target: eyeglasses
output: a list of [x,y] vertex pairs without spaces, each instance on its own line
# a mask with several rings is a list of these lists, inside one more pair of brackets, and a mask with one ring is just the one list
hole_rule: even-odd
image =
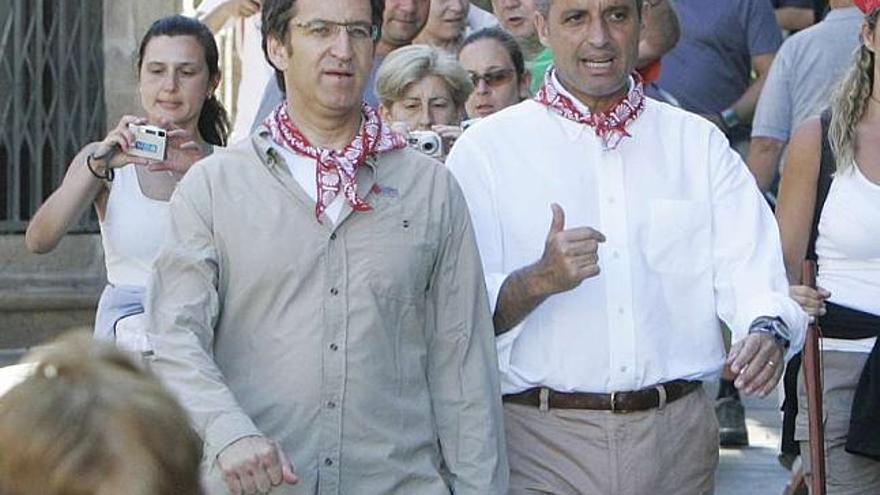
[[479,83],[482,79],[490,88],[496,88],[509,82],[512,78],[515,72],[514,69],[501,69],[480,74],[472,72],[469,72],[469,76],[474,86],[475,87],[479,86]]
[[335,38],[339,33],[341,29],[345,29],[349,37],[354,41],[376,41],[379,36],[379,30],[378,26],[363,22],[356,22],[348,23],[317,19],[305,22],[294,19],[291,26],[301,29],[305,35],[318,40],[329,40]]

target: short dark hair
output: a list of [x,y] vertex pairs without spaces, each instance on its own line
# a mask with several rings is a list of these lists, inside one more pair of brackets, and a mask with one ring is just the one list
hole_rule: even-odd
[[[535,2],[537,10],[545,16],[549,13],[549,10],[553,0],[536,0]],[[641,14],[642,7],[645,0],[635,0],[637,9]]]
[[[207,26],[198,20],[180,15],[174,15],[156,20],[150,27],[142,39],[139,47],[137,59],[137,68],[140,73],[146,48],[151,39],[158,36],[193,36],[202,47],[211,80],[219,80],[220,74],[218,48],[213,34]],[[223,146],[227,143],[230,125],[227,111],[221,102],[213,94],[204,101],[198,120],[198,129],[205,141],[214,145]]]
[[519,45],[515,39],[511,34],[499,27],[495,26],[494,27],[484,28],[472,33],[466,37],[463,43],[462,48],[478,41],[483,40],[494,40],[500,43],[508,53],[513,63],[516,73],[518,82],[521,80],[525,72],[524,55]]
[[[262,48],[267,62],[275,69],[276,80],[282,93],[286,92],[283,72],[274,67],[268,53],[268,38],[273,37],[286,43],[288,38],[290,20],[295,17],[296,0],[262,0],[261,19]],[[381,37],[381,27],[383,22],[384,6],[385,0],[369,0],[372,8],[372,24],[380,30],[379,35]]]

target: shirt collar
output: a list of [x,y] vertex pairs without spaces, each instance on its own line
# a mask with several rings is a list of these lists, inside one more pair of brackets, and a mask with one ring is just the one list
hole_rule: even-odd
[[[280,164],[286,163],[279,152],[283,147],[272,138],[270,129],[261,123],[250,137],[255,151],[263,164],[270,168]],[[378,161],[375,156],[369,156],[364,162],[374,173],[378,167]],[[283,150],[299,156],[303,156],[292,150],[285,149]],[[289,171],[285,165],[282,170]]]
[[[595,137],[595,135],[588,126],[582,125],[559,116],[557,116],[568,138],[572,141],[576,141],[582,138],[584,134]],[[560,94],[570,99],[575,106],[577,110],[583,113],[590,113],[589,108],[585,105],[576,97],[567,90],[558,79],[558,75],[555,73],[552,75],[554,83]],[[629,92],[634,87],[635,81],[629,75],[627,85]]]

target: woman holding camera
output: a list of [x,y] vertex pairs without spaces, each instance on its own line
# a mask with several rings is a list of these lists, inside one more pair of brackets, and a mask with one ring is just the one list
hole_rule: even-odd
[[[877,420],[880,409],[880,351],[876,338],[880,332],[880,243],[877,235],[880,230],[880,138],[880,68],[876,59],[880,41],[877,25],[880,14],[880,0],[856,0],[856,4],[865,14],[857,56],[827,110],[820,117],[807,120],[795,133],[789,147],[776,210],[792,295],[812,318],[818,319],[822,330],[821,361],[823,376],[823,402],[828,494],[880,494],[880,424]],[[810,467],[804,377],[800,375],[798,386],[798,413],[794,439],[800,441],[804,466]],[[801,264],[805,257],[818,263],[817,289],[806,286],[801,278]]]
[[[86,145],[71,162],[61,185],[36,212],[28,227],[25,240],[29,250],[36,253],[46,253],[54,249],[64,235],[90,205],[94,205],[100,224],[108,282],[100,300],[96,318],[95,337],[106,340],[116,340],[117,324],[124,318],[142,313],[143,290],[162,241],[168,218],[168,201],[178,182],[192,164],[211,151],[213,145],[225,146],[228,130],[226,111],[213,94],[219,82],[218,50],[211,32],[203,23],[183,16],[171,16],[154,22],[141,42],[137,60],[139,93],[145,117],[124,116],[102,141]],[[153,150],[157,151],[153,159],[137,156]],[[166,142],[164,157],[160,156],[162,139]]]
[[377,74],[376,93],[380,103],[379,113],[384,120],[406,132],[434,132],[441,138],[443,146],[438,158],[443,159],[461,132],[461,122],[465,112],[464,105],[473,88],[467,73],[454,57],[428,45],[412,45],[395,50],[387,56]]

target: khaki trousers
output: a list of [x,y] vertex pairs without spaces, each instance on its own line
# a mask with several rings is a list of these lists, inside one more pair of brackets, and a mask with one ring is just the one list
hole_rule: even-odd
[[[880,495],[880,462],[846,452],[845,448],[854,393],[868,354],[850,352],[826,351],[822,353],[823,375],[823,407],[826,465],[826,481],[827,495]],[[807,403],[803,371],[803,367],[798,379],[798,396],[799,406],[795,432],[795,440],[800,441],[802,461],[808,481],[810,476],[809,437]]]
[[705,495],[714,493],[714,476],[718,461],[718,427],[713,408],[702,387],[661,409],[621,414],[604,411],[557,409],[542,411],[535,407],[505,403],[504,408],[510,475],[510,495]]

